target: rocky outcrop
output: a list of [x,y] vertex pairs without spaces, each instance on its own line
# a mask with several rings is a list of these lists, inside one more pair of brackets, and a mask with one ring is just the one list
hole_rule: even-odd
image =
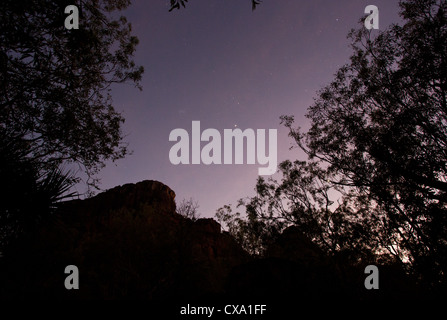
[[[230,235],[221,232],[219,224],[212,219],[200,219],[195,222],[180,215],[175,212],[175,194],[168,186],[156,181],[144,181],[116,187],[89,199],[71,201],[61,204],[55,221],[44,225],[32,240],[28,239],[3,268],[9,275],[3,288],[8,288],[8,292],[0,292],[12,297],[114,299],[133,298],[157,301],[191,299],[222,294],[230,271],[233,267],[247,261],[248,256]],[[80,275],[80,290],[66,290],[63,285],[65,277],[64,270],[67,265],[77,265]]]
[[[338,263],[322,251],[295,227],[287,228],[268,249],[264,258],[251,258],[227,232],[221,232],[221,226],[212,219],[200,219],[193,221],[176,213],[175,194],[168,186],[156,181],[144,181],[116,187],[89,199],[69,201],[60,205],[55,216],[41,225],[38,231],[23,238],[5,257],[0,259],[0,298],[77,299],[143,299],[158,303],[168,303],[196,301],[200,303],[220,301],[225,303],[238,302],[268,303],[271,308],[279,300],[278,306],[293,306],[301,299],[330,299],[389,298],[407,296],[414,297],[415,286],[405,286],[407,277],[400,270],[384,266],[380,267],[380,291],[366,291],[363,283],[365,279],[364,265],[352,266]],[[78,266],[80,279],[79,290],[66,290],[64,286],[66,275],[64,271],[67,265]]]
[[342,280],[338,275],[332,262],[326,254],[315,244],[303,235],[297,227],[287,227],[267,249],[263,258],[253,260],[235,267],[231,272],[227,286],[227,293],[240,297],[250,297],[258,299],[264,298],[271,302],[273,301],[285,303],[292,299],[295,303],[300,300],[337,298],[352,298],[353,294],[349,290],[354,287],[345,288]]
[[161,182],[150,180],[146,180],[133,184],[127,184],[115,187],[88,199],[67,201],[60,206],[60,212],[76,212],[80,215],[97,217],[107,215],[111,211],[115,211],[123,208],[127,210],[139,210],[145,205],[149,205],[157,208],[158,212],[168,213],[174,213],[176,208],[175,201],[175,192]]

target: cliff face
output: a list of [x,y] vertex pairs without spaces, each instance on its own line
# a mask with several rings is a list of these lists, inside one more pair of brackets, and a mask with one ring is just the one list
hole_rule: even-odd
[[[175,194],[168,186],[156,181],[144,181],[134,184],[128,184],[111,189],[90,199],[70,201],[60,206],[58,214],[54,221],[43,226],[37,234],[25,240],[26,245],[19,245],[22,249],[14,251],[5,267],[10,276],[5,281],[3,288],[9,288],[7,292],[0,292],[11,297],[70,298],[138,298],[152,300],[198,298],[211,294],[219,295],[223,292],[228,274],[233,267],[246,261],[249,257],[230,236],[221,232],[219,224],[211,219],[200,219],[194,222],[181,216],[175,212]],[[67,265],[75,265],[79,268],[80,290],[65,290],[64,285],[64,270]]]

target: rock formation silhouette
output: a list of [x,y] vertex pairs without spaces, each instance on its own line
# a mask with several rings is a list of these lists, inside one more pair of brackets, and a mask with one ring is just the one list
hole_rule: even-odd
[[[25,237],[0,259],[0,299],[28,298],[45,299],[142,299],[156,302],[225,301],[251,301],[258,303],[315,298],[383,298],[413,296],[415,288],[401,270],[389,268],[381,276],[381,289],[376,292],[366,292],[363,283],[365,276],[361,268],[335,262],[294,227],[287,228],[268,250],[264,258],[255,258],[246,253],[230,234],[222,231],[220,225],[212,219],[200,219],[193,221],[176,213],[175,194],[168,186],[156,181],[143,181],[138,183],[119,186],[84,200],[74,200],[61,203],[52,219],[44,223],[38,231]],[[79,270],[79,290],[67,290],[64,286],[64,270],[67,265],[76,265]]]
[[[152,300],[199,298],[203,295],[223,293],[226,278],[231,268],[248,260],[248,256],[229,234],[221,232],[219,224],[212,219],[199,219],[194,222],[176,213],[175,194],[168,186],[156,181],[143,181],[138,183],[119,186],[88,199],[68,201],[61,204],[55,217],[35,234],[29,235],[1,262],[2,274],[8,276],[2,277],[1,296],[11,298],[89,298],[110,299],[133,298]],[[63,285],[66,275],[63,269],[68,265],[75,265],[79,268],[80,290],[66,290]]]

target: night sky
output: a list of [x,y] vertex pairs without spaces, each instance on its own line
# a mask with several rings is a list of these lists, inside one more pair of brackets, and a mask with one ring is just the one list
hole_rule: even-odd
[[113,87],[112,94],[116,108],[126,119],[123,129],[132,154],[114,163],[110,163],[99,174],[102,189],[149,179],[163,182],[175,191],[177,202],[191,197],[199,203],[201,217],[212,217],[217,209],[226,204],[235,204],[239,198],[253,195],[260,164],[248,165],[172,165],[169,159],[169,150],[175,143],[168,140],[172,129],[182,128],[191,133],[191,121],[199,120],[202,129],[213,128],[223,133],[223,129],[278,129],[278,162],[287,159],[307,159],[297,150],[289,150],[292,140],[287,135],[288,131],[280,125],[280,115],[294,115],[298,125],[305,129],[310,125],[304,116],[318,90],[331,81],[336,70],[348,61],[351,51],[346,36],[351,28],[357,28],[366,6],[372,4],[378,6],[380,13],[380,29],[384,30],[389,24],[399,21],[397,0],[319,0],[265,0],[252,13],[250,0],[190,0],[185,9],[168,12],[169,0],[147,1],[137,0],[124,13],[132,24],[134,33],[140,40],[135,57],[136,63],[145,67],[142,83],[143,92],[127,84]]

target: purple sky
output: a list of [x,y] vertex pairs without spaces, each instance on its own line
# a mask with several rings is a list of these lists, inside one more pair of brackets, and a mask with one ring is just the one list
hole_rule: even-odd
[[287,135],[287,130],[279,125],[279,115],[294,115],[298,125],[305,129],[309,124],[304,115],[320,88],[331,81],[336,70],[347,61],[351,53],[346,36],[350,28],[357,27],[366,5],[375,4],[380,10],[380,30],[385,29],[390,23],[398,21],[398,0],[364,0],[266,0],[252,13],[250,0],[190,0],[185,9],[168,12],[169,0],[153,1],[135,1],[125,13],[140,41],[136,54],[136,63],[145,67],[142,92],[128,85],[114,87],[112,94],[116,108],[126,119],[123,129],[133,154],[106,167],[100,174],[102,190],[147,179],[162,181],[174,190],[178,201],[192,197],[199,203],[201,216],[212,217],[217,209],[226,204],[235,204],[240,197],[253,196],[259,165],[172,165],[169,160],[169,150],[175,143],[169,141],[169,132],[178,127],[191,132],[191,121],[200,120],[202,129],[214,128],[220,131],[233,128],[278,129],[278,162],[287,159],[306,158],[296,150],[289,150],[292,141]]

